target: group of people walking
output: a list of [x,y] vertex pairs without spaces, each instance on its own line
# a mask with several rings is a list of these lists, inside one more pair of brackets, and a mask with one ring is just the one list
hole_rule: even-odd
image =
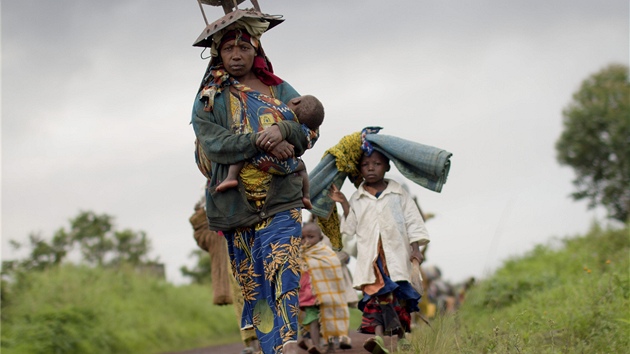
[[[294,354],[301,346],[313,354],[324,352],[319,338],[337,340],[341,349],[352,346],[348,337],[348,300],[345,295],[341,261],[324,241],[326,237],[316,223],[303,224],[301,208],[309,207],[308,182],[300,157],[317,142],[324,111],[320,101],[303,97],[288,83],[275,74],[260,42],[261,35],[268,29],[269,23],[259,18],[244,17],[213,34],[210,47],[211,59],[194,101],[191,123],[196,136],[196,162],[207,180],[205,206],[209,228],[222,233],[226,239],[232,273],[240,289],[243,305],[240,327],[244,330],[254,330],[262,353]],[[362,345],[370,353],[388,353],[382,337],[386,335],[398,336],[398,350],[410,349],[404,334],[410,331],[410,314],[418,310],[419,292],[411,286],[412,258],[422,262],[421,247],[430,240],[416,203],[401,185],[384,177],[391,166],[387,157],[367,144],[357,165],[364,180],[349,199],[333,183],[329,196],[342,207],[340,230],[344,237],[344,251],[357,258],[352,286],[363,293],[357,307],[364,313],[359,331],[374,335]]]

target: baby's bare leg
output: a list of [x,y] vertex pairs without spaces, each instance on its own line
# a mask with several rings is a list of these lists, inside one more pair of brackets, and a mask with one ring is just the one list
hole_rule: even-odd
[[238,176],[245,163],[246,162],[243,161],[230,165],[228,169],[228,174],[224,181],[223,181],[217,185],[216,190],[217,192],[221,192],[231,188],[234,188],[238,186]]
[[313,207],[310,198],[310,183],[304,162],[301,160],[299,160],[298,166],[295,171],[295,172],[299,174],[303,181],[303,186],[302,191],[303,195],[302,200],[305,208],[310,210]]

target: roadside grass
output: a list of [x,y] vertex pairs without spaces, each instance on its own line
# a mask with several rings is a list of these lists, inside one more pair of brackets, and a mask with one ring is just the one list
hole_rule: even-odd
[[630,351],[630,234],[628,228],[603,230],[596,224],[586,235],[563,239],[560,247],[538,246],[524,256],[507,261],[493,276],[478,283],[468,294],[466,302],[456,314],[439,316],[431,323],[431,327],[423,326],[412,334],[415,342],[414,353],[619,353]]
[[239,341],[238,327],[232,306],[212,306],[211,289],[197,285],[175,286],[164,281],[140,275],[128,268],[117,271],[68,265],[42,272],[35,272],[27,274],[3,291],[1,353],[156,353]]
[[[440,315],[431,321],[431,327],[422,324],[409,336],[413,347],[411,353],[449,354],[454,353],[621,353],[630,350],[630,235],[628,226],[622,229],[602,229],[596,225],[585,235],[566,238],[552,244],[538,246],[521,257],[510,259],[488,279],[481,280],[467,294],[466,302],[457,313]],[[3,354],[28,353],[162,353],[236,342],[240,340],[237,321],[232,306],[213,306],[210,286],[190,285],[176,286],[161,280],[141,275],[130,269],[112,270],[65,265],[48,271],[23,274],[13,281],[2,283],[2,319],[1,350]],[[358,328],[362,314],[356,309],[350,309],[350,331]]]

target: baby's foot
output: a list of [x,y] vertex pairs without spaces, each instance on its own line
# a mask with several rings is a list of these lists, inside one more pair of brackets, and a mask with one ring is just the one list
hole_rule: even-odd
[[236,180],[223,180],[218,186],[217,184],[216,191],[218,192],[222,192],[228,189],[234,188],[238,186],[238,181]]

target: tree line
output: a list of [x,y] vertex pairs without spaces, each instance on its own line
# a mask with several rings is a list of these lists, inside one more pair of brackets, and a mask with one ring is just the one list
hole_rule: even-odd
[[16,251],[24,248],[28,248],[28,254],[21,259],[7,260],[2,262],[2,274],[24,271],[41,271],[62,264],[73,250],[77,249],[80,253],[82,262],[92,266],[101,267],[112,267],[123,264],[129,264],[135,266],[157,264],[159,259],[150,259],[148,255],[151,249],[151,242],[144,231],[135,231],[130,229],[116,230],[114,223],[114,218],[107,214],[97,214],[91,211],[81,211],[77,216],[69,220],[69,227],[62,227],[56,230],[49,241],[39,233],[30,233],[27,245],[11,239],[10,244]]
[[[105,213],[99,214],[92,211],[80,211],[76,217],[69,219],[69,227],[61,227],[55,231],[50,239],[46,239],[41,233],[31,233],[26,244],[13,240],[9,242],[15,251],[27,249],[26,255],[19,259],[3,260],[2,265],[2,276],[9,276],[21,272],[42,271],[59,265],[66,261],[70,253],[77,249],[80,254],[80,262],[91,266],[112,268],[122,265],[129,265],[133,267],[142,268],[160,265],[159,258],[148,258],[152,247],[151,241],[145,232],[128,229],[117,230],[114,221],[114,217]],[[210,282],[210,260],[206,253],[200,250],[193,250],[190,255],[196,262],[192,269],[182,265],[180,271],[184,277],[190,278],[193,283],[202,284]]]

